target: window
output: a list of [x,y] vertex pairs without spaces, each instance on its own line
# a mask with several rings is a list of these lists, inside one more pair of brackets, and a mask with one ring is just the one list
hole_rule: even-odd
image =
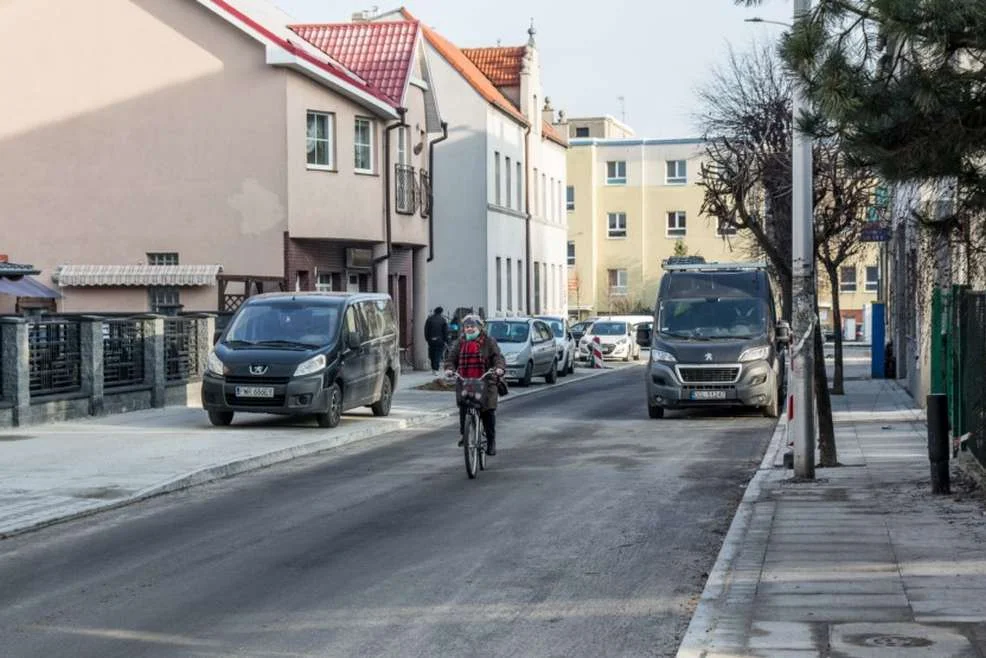
[[524,309],[525,291],[524,261],[518,258],[517,265],[517,307],[520,312]]
[[576,249],[574,240],[567,243],[567,264],[570,266],[574,266],[576,263]]
[[350,306],[346,311],[344,318],[345,324],[345,329],[347,333],[359,333],[360,329],[357,317],[355,306]]
[[403,165],[410,165],[409,151],[408,147],[410,142],[409,127],[401,127],[397,129],[398,143],[398,154],[397,163]]
[[533,168],[533,176],[532,180],[533,186],[532,192],[531,207],[532,214],[536,214],[539,204],[538,174],[538,168]]
[[156,253],[148,253],[147,258],[148,264],[154,266],[158,266],[179,265],[179,254],[176,252],[158,252]]
[[609,291],[611,295],[626,295],[628,288],[628,281],[627,270],[623,269],[609,269],[608,273]]
[[590,135],[590,131],[588,127],[576,127],[575,132],[575,137],[580,138],[588,138]]
[[627,238],[627,232],[626,213],[608,213],[608,238]]
[[358,117],[355,121],[354,144],[355,154],[354,167],[357,173],[373,173],[374,162],[373,157],[374,125],[372,120]]
[[329,292],[333,291],[333,275],[330,273],[319,273],[317,279],[316,286],[316,290],[320,292]]
[[840,292],[849,293],[854,293],[857,291],[856,272],[854,265],[840,268]]
[[716,235],[718,236],[737,235],[737,229],[734,222],[729,220],[720,218],[717,221]]
[[548,195],[550,194],[550,190],[547,186],[546,175],[542,173],[541,176],[541,215],[542,218],[547,218],[546,204]]
[[516,174],[517,196],[517,202],[518,210],[524,210],[523,193],[523,171],[521,162],[516,162]]
[[326,113],[310,111],[307,114],[307,167],[313,169],[334,169],[334,148],[333,144],[334,122],[334,115]]
[[879,290],[880,277],[879,276],[879,268],[876,266],[867,266],[866,270],[865,291],[873,293]]
[[686,213],[683,211],[672,211],[667,213],[667,236],[675,238],[685,237],[686,233]]
[[494,188],[494,201],[495,205],[500,206],[501,204],[501,154],[497,150],[494,154],[494,180],[493,184]]
[[533,284],[534,294],[534,310],[535,314],[541,314],[541,302],[540,265],[538,262],[534,262],[533,273],[534,280]]
[[627,181],[626,166],[626,161],[609,161],[607,164],[607,178],[606,183],[609,185],[625,185]]
[[512,201],[512,190],[511,167],[511,160],[508,156],[505,160],[505,173],[506,177],[505,181],[506,201],[506,208],[513,208]]
[[153,286],[148,288],[149,308],[152,313],[164,313],[180,306],[180,292],[178,287],[168,286]]
[[501,257],[496,257],[495,261],[496,281],[496,311],[502,311],[502,261]]
[[687,169],[685,160],[670,160],[666,162],[666,184],[687,184]]
[[512,259],[508,258],[506,260],[506,295],[507,299],[506,306],[506,311],[512,311],[513,307],[513,278]]
[[566,186],[566,209],[569,211],[575,211],[575,186]]

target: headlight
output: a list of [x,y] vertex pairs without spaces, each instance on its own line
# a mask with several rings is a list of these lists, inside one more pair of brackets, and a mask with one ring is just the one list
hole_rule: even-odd
[[518,361],[519,353],[511,353],[504,356],[505,360],[507,364],[514,364]]
[[325,368],[326,364],[326,360],[325,356],[320,354],[305,361],[298,366],[295,371],[294,376],[302,376],[315,373]]
[[628,338],[624,337],[622,338],[620,338],[617,342],[617,344],[622,345],[628,343]]
[[770,346],[762,346],[764,347],[753,348],[745,350],[739,357],[739,362],[745,362],[761,360],[766,360],[770,354]]
[[652,349],[651,352],[651,358],[652,362],[656,362],[675,363],[677,362],[676,358],[668,352],[662,350]]
[[212,374],[219,376],[224,376],[225,372],[225,367],[223,363],[216,354],[215,351],[210,351],[207,360],[207,371]]

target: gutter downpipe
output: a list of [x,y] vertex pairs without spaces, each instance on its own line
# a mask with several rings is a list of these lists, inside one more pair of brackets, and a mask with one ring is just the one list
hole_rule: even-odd
[[[530,187],[529,180],[525,180],[525,296],[525,301],[526,315],[530,317],[532,313],[531,300],[531,218]],[[529,141],[532,126],[528,126],[525,131],[524,149],[525,155],[525,177],[527,179],[530,171],[529,152],[530,154]]]
[[429,196],[429,205],[430,209],[429,216],[429,255],[426,262],[431,263],[434,259],[434,195],[433,191],[435,186],[434,149],[435,145],[448,139],[448,123],[442,120],[441,124],[443,135],[429,143],[429,170],[431,177],[431,184],[428,192]]
[[385,133],[384,156],[384,174],[385,202],[384,206],[386,237],[386,254],[373,260],[374,266],[389,259],[392,253],[392,231],[391,208],[391,196],[390,153],[391,133],[395,128],[407,126],[406,119],[407,108],[400,107],[396,109],[401,119],[386,128]]

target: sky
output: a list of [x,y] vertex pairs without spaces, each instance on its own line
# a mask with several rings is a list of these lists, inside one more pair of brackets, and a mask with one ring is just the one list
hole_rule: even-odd
[[[638,136],[660,138],[699,137],[695,116],[700,110],[695,91],[707,81],[711,70],[725,59],[729,43],[739,50],[780,37],[783,26],[744,22],[753,17],[790,23],[792,8],[791,0],[767,0],[757,9],[737,8],[731,0],[499,0],[402,0],[411,13],[461,47],[526,44],[531,18],[537,31],[536,40],[540,52],[544,90],[556,110],[564,109],[569,117],[609,115],[625,119]],[[270,0],[302,22],[346,22],[354,13],[377,6],[381,13],[401,6],[382,0]]]

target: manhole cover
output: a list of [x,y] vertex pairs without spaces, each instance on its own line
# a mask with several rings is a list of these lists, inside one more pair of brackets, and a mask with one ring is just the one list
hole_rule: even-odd
[[933,642],[925,638],[909,636],[889,634],[859,634],[846,636],[845,640],[850,643],[866,647],[897,648],[914,648],[931,646]]

